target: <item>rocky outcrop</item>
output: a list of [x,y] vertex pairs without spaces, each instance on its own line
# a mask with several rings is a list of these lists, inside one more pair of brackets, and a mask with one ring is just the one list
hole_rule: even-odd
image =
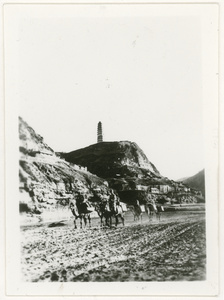
[[54,153],[53,149],[48,146],[44,141],[43,137],[35,132],[33,128],[28,125],[20,116],[19,118],[19,134],[20,148],[20,152],[23,154],[34,155],[37,153],[43,153],[51,155]]
[[78,191],[80,193],[85,195],[85,197],[90,198],[94,196],[94,189],[99,189],[102,195],[108,195],[108,185],[105,180],[101,179],[94,175],[88,172],[80,171],[75,170],[73,166],[64,161],[59,159],[53,162],[47,159],[44,161],[37,158],[27,157],[20,159],[19,171],[20,183],[20,208],[21,212],[29,212],[37,214],[41,214],[44,212],[52,212],[58,210],[63,210],[68,208],[69,201],[72,199],[74,191]]
[[39,135],[25,122],[20,117],[19,119],[20,151],[19,171],[20,187],[20,212],[24,215],[45,220],[67,218],[71,216],[68,206],[69,202],[73,197],[75,191],[80,193],[90,200],[98,200],[95,196],[101,193],[102,197],[110,195],[111,191],[106,180],[102,179],[97,176],[90,173],[85,168],[69,163],[55,155],[54,151],[44,142],[43,138]]
[[146,201],[148,194],[153,188],[158,190],[158,194],[165,187],[168,189],[172,189],[172,183],[169,179],[162,176],[160,174],[156,167],[150,162],[144,153],[136,143],[125,141],[119,142],[103,142],[92,145],[88,147],[67,153],[60,153],[61,157],[65,158],[66,161],[78,164],[87,167],[88,170],[98,176],[103,178],[109,182],[111,188],[115,189],[119,193],[121,200],[129,204],[134,203],[138,199],[142,204]]
[[60,218],[71,216],[68,206],[69,202],[74,196],[75,191],[85,196],[90,201],[101,201],[102,198],[109,198],[112,188],[120,197],[121,201],[127,204],[135,204],[137,199],[143,205],[150,197],[158,201],[166,201],[171,198],[178,202],[196,202],[191,189],[182,183],[175,182],[161,175],[157,169],[148,159],[144,153],[137,144],[128,141],[116,142],[103,142],[92,145],[88,147],[67,153],[56,153],[45,143],[43,138],[39,135],[25,122],[19,117],[20,155],[19,169],[20,187],[20,212],[41,218],[49,219],[51,214],[54,221],[57,214]]
[[137,144],[129,141],[123,141],[119,142],[103,142],[92,145],[85,148],[67,153],[60,153],[61,157],[65,158],[66,161],[85,166],[91,172],[108,181],[111,188],[115,189],[118,193],[122,201],[128,204],[134,204],[137,198],[141,204],[145,203],[149,197],[153,196],[158,200],[164,201],[173,198],[173,202],[186,203],[193,203],[197,201],[194,194],[189,187],[180,182],[176,182],[161,175],[157,169],[148,159],[144,153]]
[[140,173],[145,174],[145,172],[159,176],[160,174],[154,165],[148,160],[146,156],[136,143],[134,143],[127,141],[123,141],[119,142],[103,142],[92,145],[88,147],[67,153],[61,153],[61,156],[65,158],[68,162],[76,163],[87,167],[89,171],[101,177],[106,178],[113,178],[120,175],[132,175],[135,173],[136,177]]

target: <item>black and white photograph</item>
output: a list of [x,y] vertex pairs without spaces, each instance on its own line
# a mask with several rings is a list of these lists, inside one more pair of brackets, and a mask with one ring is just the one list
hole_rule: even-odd
[[6,285],[9,295],[78,295],[159,295],[207,296],[216,294],[218,289],[218,174],[218,23],[219,7],[213,3],[202,4],[110,3],[84,3],[4,4],[4,22],[6,177]]

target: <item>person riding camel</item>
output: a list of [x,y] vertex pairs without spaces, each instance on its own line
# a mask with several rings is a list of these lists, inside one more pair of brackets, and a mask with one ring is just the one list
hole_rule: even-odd
[[111,193],[109,197],[109,207],[112,212],[115,212],[115,208],[116,196],[114,192],[113,191],[112,189],[111,192]]
[[73,214],[74,215],[78,215],[79,214],[78,211],[76,203],[76,200],[71,200],[69,206]]
[[109,199],[109,207],[112,212],[116,212],[117,214],[118,210],[123,211],[120,201],[119,197],[118,196],[114,191],[114,190],[111,189],[111,193]]
[[93,211],[93,209],[89,202],[87,197],[83,193],[77,192],[75,194],[76,205],[79,212],[85,213],[89,213]]
[[116,207],[117,212],[118,211],[122,211],[123,213],[123,208],[121,204],[119,196],[116,194],[115,193],[116,199],[115,203]]
[[139,200],[137,199],[136,198],[136,203],[134,205],[135,209],[137,213],[141,213],[142,212]]

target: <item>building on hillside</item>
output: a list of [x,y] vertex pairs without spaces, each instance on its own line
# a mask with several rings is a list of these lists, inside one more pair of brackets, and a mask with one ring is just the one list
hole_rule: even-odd
[[160,192],[159,187],[151,187],[151,188],[150,192],[154,194],[159,194]]
[[195,195],[202,196],[202,192],[199,190],[195,190],[197,189],[190,188],[191,193]]
[[161,193],[165,193],[165,194],[171,191],[173,191],[173,187],[169,186],[171,185],[164,184],[160,184],[159,189]]
[[184,188],[185,193],[186,192],[190,192],[191,191],[190,187],[186,186]]
[[170,192],[174,191],[174,187],[167,184],[161,183],[158,184],[150,185],[150,187],[148,187],[148,191],[152,193],[162,194],[166,194]]

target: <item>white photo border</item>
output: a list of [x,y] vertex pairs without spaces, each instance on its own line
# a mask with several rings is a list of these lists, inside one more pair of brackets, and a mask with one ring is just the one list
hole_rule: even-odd
[[[5,290],[4,300],[16,296],[22,299],[35,296],[42,297],[68,298],[73,297],[106,297],[110,296],[123,297],[142,296],[169,297],[200,297],[219,296],[219,290],[219,229],[219,218],[218,185],[219,179],[218,174],[219,162],[218,151],[219,143],[218,139],[219,125],[219,92],[220,92],[218,71],[220,63],[220,55],[218,55],[218,39],[220,35],[216,31],[220,26],[219,20],[221,7],[219,1],[214,2],[210,1],[206,3],[178,2],[167,3],[146,2],[139,4],[135,2],[119,2],[115,3],[107,2],[96,3],[88,2],[84,4],[80,1],[67,3],[55,2],[46,3],[45,1],[34,3],[24,2],[20,4],[15,2],[5,2],[2,7],[4,15],[3,22],[3,30],[5,30],[5,22],[11,18],[30,16],[30,8],[35,15],[44,7],[50,10],[54,6],[59,6],[64,9],[64,14],[72,14],[68,6],[75,5],[88,7],[94,5],[111,5],[121,7],[135,5],[141,6],[143,10],[147,6],[163,6],[162,11],[166,5],[176,6],[181,15],[185,14],[184,5],[192,6],[192,11],[198,10],[202,20],[203,27],[202,40],[202,60],[203,70],[202,75],[204,107],[204,122],[206,174],[206,181],[210,183],[206,184],[206,210],[207,260],[207,280],[203,282],[167,282],[139,283],[135,282],[109,283],[24,283],[19,280],[20,263],[19,254],[20,245],[19,240],[19,222],[15,205],[15,201],[18,197],[18,171],[17,167],[18,159],[18,152],[14,150],[18,144],[18,107],[19,103],[15,101],[16,79],[16,67],[13,68],[10,55],[5,47],[5,40],[8,32],[3,32],[3,46],[4,50],[3,57],[3,110],[5,121],[5,131],[3,135],[5,148],[3,152],[5,165],[5,187],[4,204],[1,203],[1,207],[5,212],[5,232],[1,233],[2,248],[1,253],[5,254],[5,286],[1,279],[1,285]],[[41,7],[34,11],[34,5]]]

